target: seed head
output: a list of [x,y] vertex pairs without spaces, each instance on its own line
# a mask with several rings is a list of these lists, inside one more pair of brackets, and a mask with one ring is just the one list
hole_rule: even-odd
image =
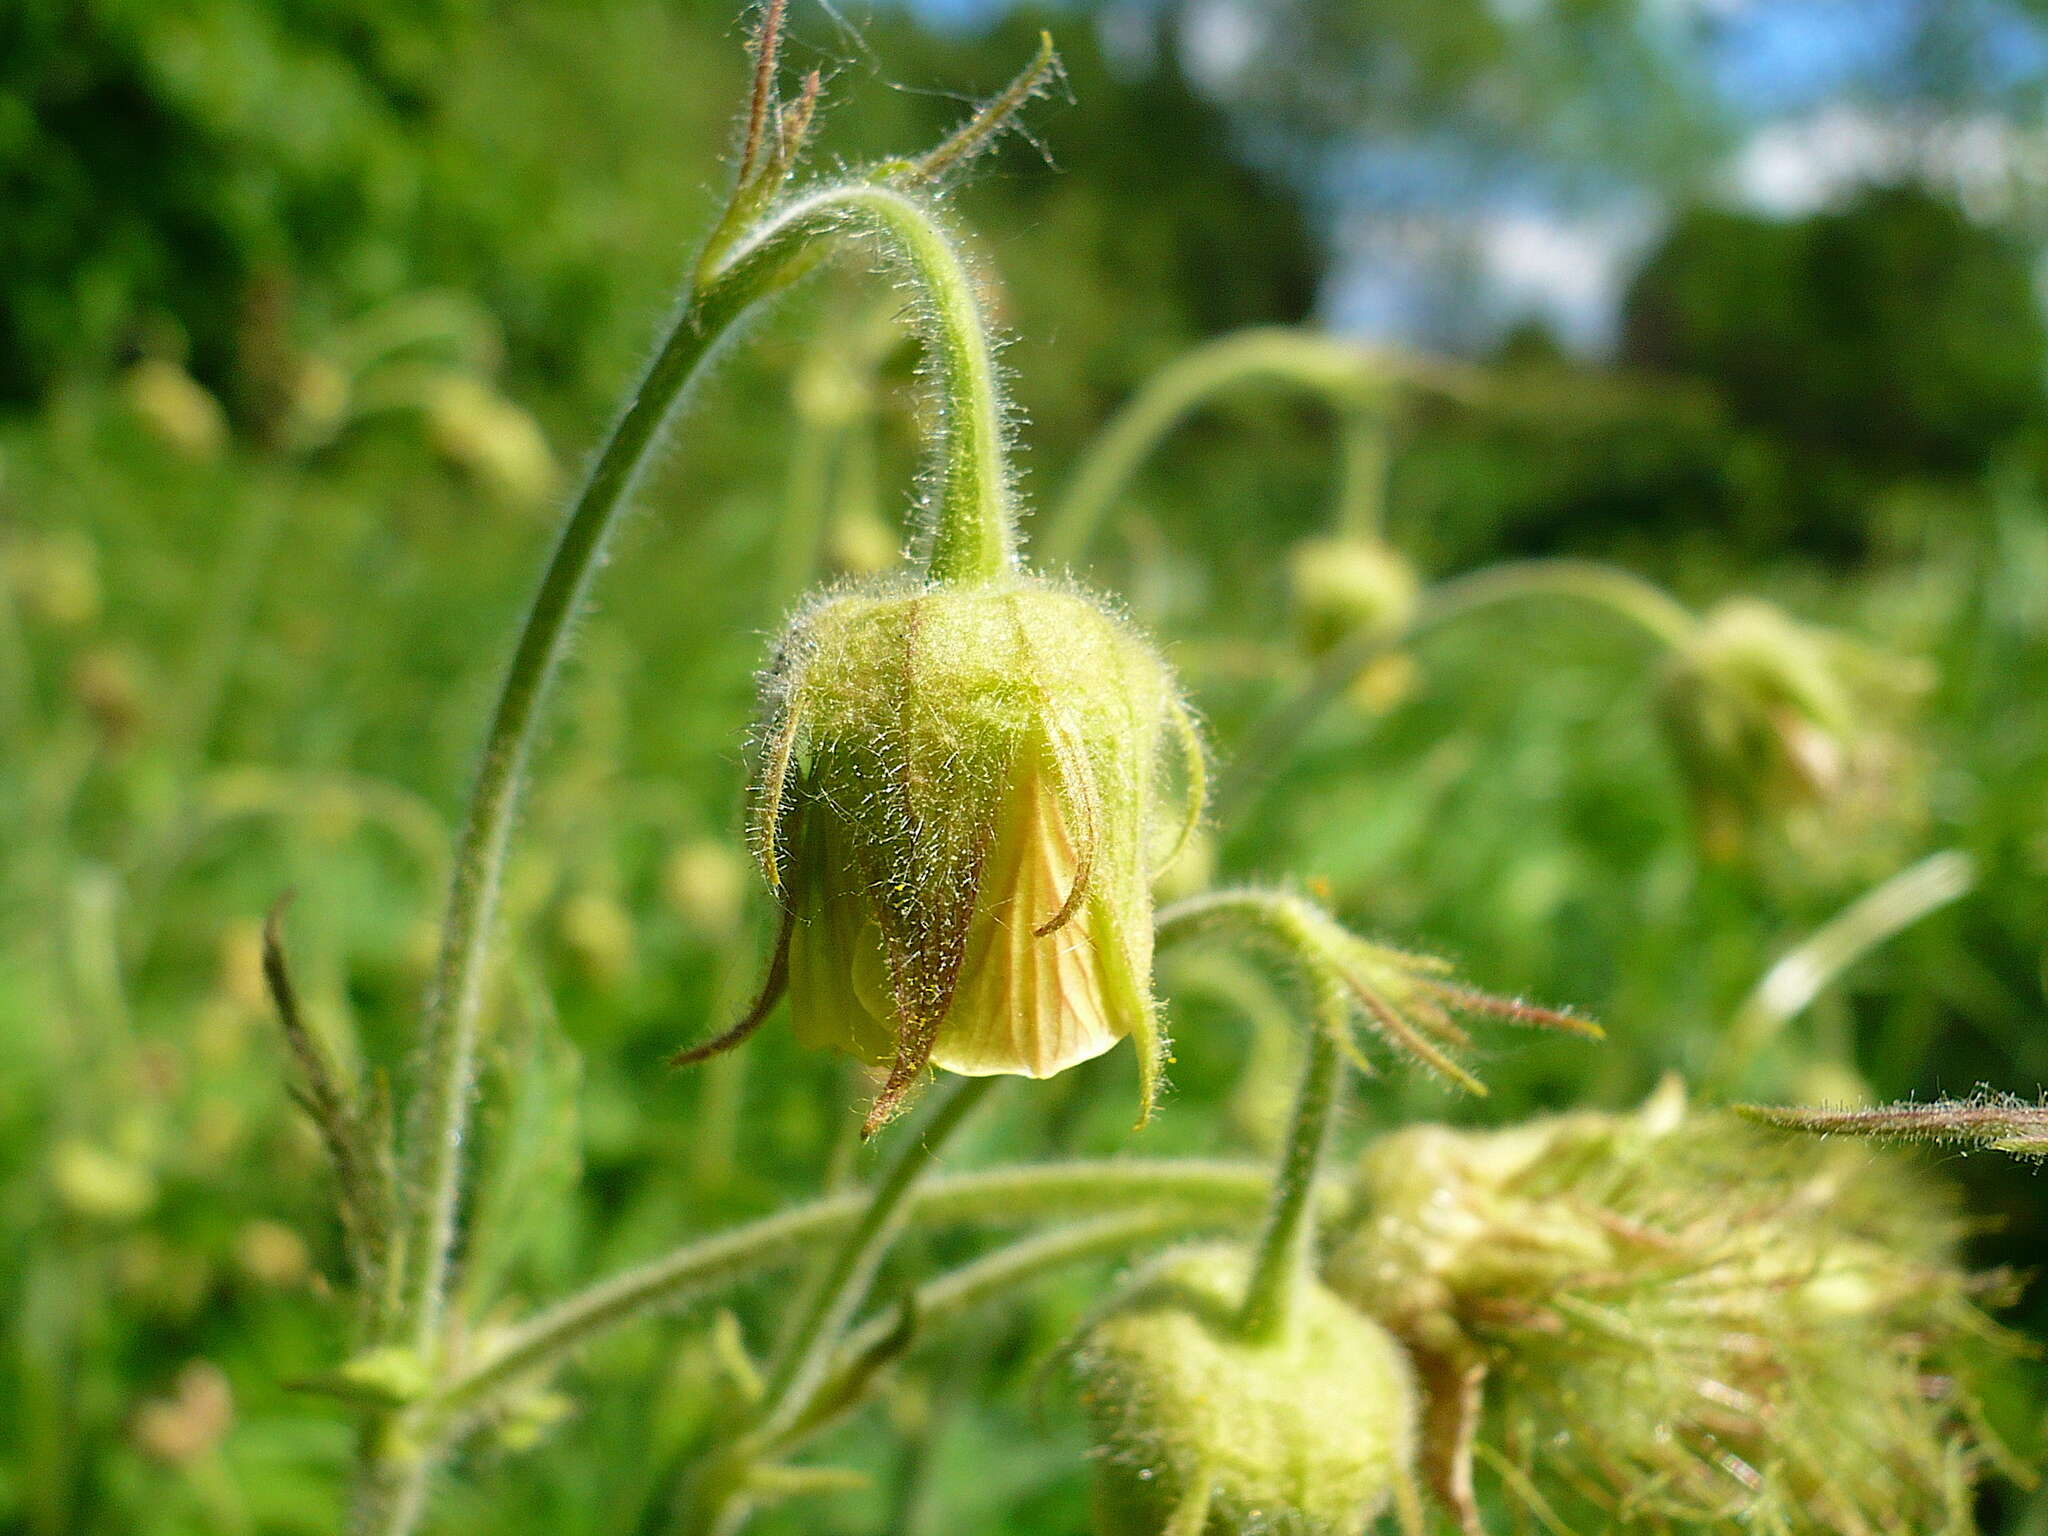
[[[869,1127],[897,1111],[928,1065],[968,1075],[1050,1076],[1134,1036],[1149,1105],[1161,1049],[1151,989],[1151,877],[1174,830],[1192,823],[1199,751],[1166,665],[1135,631],[1088,596],[1020,574],[971,585],[905,585],[831,595],[798,617],[770,667],[770,715],[755,793],[756,849],[769,884],[786,905],[786,974],[794,1028],[805,1043],[843,1050],[887,1072]],[[1188,805],[1168,808],[1160,785],[1176,742],[1190,761]]]
[[[1392,1336],[1315,1283],[1306,1286],[1285,1332],[1273,1342],[1247,1343],[1237,1333],[1238,1313],[1250,1267],[1247,1254],[1230,1246],[1202,1246],[1169,1254],[1139,1275],[1083,1333],[1071,1360],[1094,1437],[1096,1526],[1100,1536],[1153,1536],[1164,1529],[1200,1531],[1216,1536],[1349,1536],[1366,1529],[1406,1487],[1414,1437],[1414,1394],[1408,1364]],[[1169,1525],[1206,1503],[1207,1519]]]
[[1674,1086],[1636,1115],[1576,1114],[1486,1134],[1418,1126],[1379,1141],[1360,1164],[1354,1213],[1325,1270],[1328,1283],[1410,1345],[1427,1398],[1425,1460],[1439,1496],[1469,1517],[1475,1443],[1517,1472],[1504,1491],[1578,1526],[1795,1533],[1968,1531],[1969,1485],[1991,1456],[1969,1385],[1994,1330],[1971,1300],[1984,1288],[1955,1265],[1959,1225],[1947,1200],[1898,1164],[1855,1148],[1779,1142],[1725,1114],[1689,1114]]

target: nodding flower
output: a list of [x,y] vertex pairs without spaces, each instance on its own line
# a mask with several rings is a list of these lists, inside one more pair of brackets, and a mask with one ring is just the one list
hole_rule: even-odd
[[1706,850],[1730,858],[1758,839],[1772,834],[1822,853],[1848,823],[1894,819],[1911,793],[1910,757],[1899,729],[1915,697],[1930,685],[1925,663],[1881,655],[1842,634],[1800,623],[1768,603],[1734,598],[1706,613],[1693,638],[1675,653],[1661,687],[1661,721],[1680,763]]
[[908,583],[830,595],[799,614],[773,655],[755,795],[755,848],[768,884],[784,905],[784,925],[763,998],[737,1028],[684,1060],[745,1037],[786,987],[798,1039],[856,1056],[883,1077],[867,1126],[871,1132],[900,1110],[929,1067],[967,1075],[1051,1076],[1134,1038],[1147,1110],[1155,1092],[1163,1049],[1151,985],[1153,875],[1200,816],[1201,747],[1168,668],[1139,633],[1092,598],[1033,576],[1009,572],[983,582]]

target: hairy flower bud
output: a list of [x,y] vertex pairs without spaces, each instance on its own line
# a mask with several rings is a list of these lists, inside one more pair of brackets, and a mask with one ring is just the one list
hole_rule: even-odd
[[1153,1536],[1165,1529],[1206,1532],[1210,1536],[1350,1536],[1365,1529],[1406,1488],[1414,1434],[1414,1394],[1406,1359],[1389,1334],[1314,1282],[1305,1287],[1286,1330],[1271,1342],[1246,1342],[1236,1330],[1250,1265],[1246,1253],[1219,1244],[1174,1252],[1142,1272],[1085,1331],[1073,1353],[1073,1368],[1094,1435],[1096,1524],[1101,1536]]
[[1912,798],[1905,771],[1911,761],[1898,731],[1911,700],[1928,685],[1924,665],[1880,656],[1843,635],[1798,623],[1770,604],[1733,598],[1706,614],[1692,640],[1676,653],[1661,685],[1662,724],[1678,757],[1708,851],[1724,857],[1736,853],[1759,832],[1775,831],[1796,842],[1823,843],[1830,829],[1899,817]]
[[1351,537],[1322,537],[1303,541],[1290,552],[1288,564],[1293,611],[1302,646],[1313,656],[1323,656],[1353,638],[1368,635],[1390,643],[1400,636],[1414,616],[1419,589],[1416,573],[1407,561],[1380,540]]
[[795,1032],[806,1043],[840,1049],[888,1072],[870,1127],[894,1113],[927,1065],[967,1075],[1051,1076],[1134,1036],[1149,1105],[1161,1053],[1151,988],[1151,876],[1167,821],[1191,822],[1191,808],[1167,814],[1159,785],[1175,741],[1189,757],[1191,802],[1199,750],[1167,667],[1136,632],[1092,599],[1033,577],[1009,576],[978,584],[891,587],[832,595],[801,614],[782,643],[770,672],[773,713],[757,787],[756,844],[769,882],[786,903],[786,975]]
[[1510,1499],[1543,1499],[1558,1518],[1706,1530],[1888,1533],[1966,1530],[1970,1483],[1987,1458],[1968,1382],[1992,1328],[1971,1303],[1981,1286],[1955,1266],[1956,1219],[1947,1201],[1900,1165],[1854,1149],[1775,1141],[1725,1114],[1689,1114],[1674,1084],[1636,1115],[1575,1114],[1485,1134],[1422,1125],[1382,1139],[1360,1164],[1356,1208],[1325,1269],[1331,1287],[1393,1330],[1411,1349],[1426,1396],[1424,1457],[1439,1496],[1469,1518],[1475,1443],[1520,1472],[1502,1485]]

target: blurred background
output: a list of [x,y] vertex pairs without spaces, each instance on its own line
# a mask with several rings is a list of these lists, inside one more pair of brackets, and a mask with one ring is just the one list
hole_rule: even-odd
[[[1513,556],[1568,554],[1622,563],[1698,607],[1750,592],[1926,669],[1911,763],[1867,822],[1790,855],[1706,846],[1656,722],[1657,657],[1598,611],[1519,607],[1442,632],[1348,690],[1269,785],[1210,839],[1221,875],[1307,881],[1363,930],[1456,957],[1475,984],[1589,1011],[1608,1044],[1489,1039],[1484,1104],[1397,1072],[1361,1091],[1347,1137],[1423,1116],[1489,1124],[1564,1105],[1629,1106],[1672,1069],[1700,1075],[1766,967],[1874,883],[1944,848],[1973,860],[1975,888],[1862,960],[1723,1088],[1773,1100],[2037,1090],[2048,1077],[2048,357],[2040,301],[2048,207],[2048,7],[2022,0],[1198,0],[1061,6],[796,0],[788,61],[828,76],[822,163],[922,147],[1015,71],[1050,26],[1067,78],[955,199],[1012,344],[1027,496],[1045,506],[1119,404],[1191,346],[1249,325],[1303,325],[1378,346],[1454,387],[1395,389],[1383,435],[1385,536],[1431,580]],[[449,837],[509,639],[569,479],[602,430],[715,206],[746,66],[743,16],[710,0],[17,0],[0,10],[0,1455],[0,1530],[34,1534],[332,1531],[348,1422],[287,1384],[330,1364],[346,1324],[327,1288],[337,1249],[316,1145],[290,1102],[258,971],[260,916],[282,891],[308,1008],[371,1072],[401,1069],[433,941]],[[811,1191],[861,1089],[769,1029],[743,1056],[689,1077],[662,1069],[753,986],[770,927],[737,830],[755,668],[783,613],[812,580],[892,562],[912,498],[920,396],[891,295],[851,263],[786,304],[703,390],[604,580],[549,737],[511,882],[512,963],[491,1062],[528,1061],[534,1091],[486,1116],[505,1204],[468,1294],[505,1309]],[[1203,405],[1147,465],[1078,566],[1162,635],[1226,764],[1308,669],[1279,626],[1291,546],[1330,525],[1339,445],[1327,402],[1250,386]],[[889,1401],[836,1436],[873,1488],[762,1520],[766,1532],[1082,1531],[1079,1425],[1030,1381],[1101,1275],[921,1354]],[[626,1333],[565,1378],[573,1408],[537,1448],[479,1447],[437,1508],[446,1530],[656,1533],[673,1462],[714,1401],[699,1319]],[[1286,1028],[1254,980],[1168,970],[1178,1059],[1164,1115],[1134,1144],[1124,1052],[1004,1103],[962,1156],[1262,1151],[1289,1086]],[[1982,1263],[2038,1263],[2048,1184],[2001,1159],[1927,1157],[1966,1188]],[[2048,1534],[2048,1497],[1987,1491],[1987,1531]],[[2023,1444],[2041,1412],[2019,1387],[1993,1410]],[[2038,1287],[2010,1320],[2048,1338]]]

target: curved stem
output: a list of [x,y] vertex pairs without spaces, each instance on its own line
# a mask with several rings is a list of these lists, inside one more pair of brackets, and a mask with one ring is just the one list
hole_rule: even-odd
[[568,647],[573,624],[624,504],[639,481],[654,443],[683,393],[720,337],[771,285],[766,270],[756,265],[684,306],[601,451],[574,503],[529,609],[495,709],[457,848],[434,985],[425,1014],[420,1070],[407,1128],[404,1180],[405,1268],[400,1295],[409,1340],[427,1361],[437,1353],[452,1242],[459,1214],[461,1166],[475,1077],[477,1036],[502,876],[542,707]]
[[1314,333],[1275,327],[1235,332],[1186,353],[1149,378],[1096,437],[1067,479],[1064,493],[1047,518],[1040,549],[1045,564],[1058,565],[1078,561],[1097,532],[1107,512],[1160,442],[1206,398],[1239,383],[1266,378],[1297,385],[1350,408],[1376,380],[1370,354],[1356,345]]
[[1341,537],[1365,541],[1383,538],[1391,456],[1390,427],[1385,409],[1355,403],[1342,411],[1338,423],[1340,470],[1334,531]]
[[1772,964],[1729,1024],[1706,1080],[1709,1092],[1729,1093],[1764,1049],[1837,977],[1873,949],[1916,922],[1967,894],[1977,878],[1972,858],[1958,850],[1935,853],[1868,891]]
[[737,246],[732,264],[741,265],[760,248],[787,237],[785,230],[858,229],[877,236],[919,291],[921,320],[938,367],[942,405],[939,492],[934,511],[928,573],[937,582],[985,580],[1016,567],[1015,512],[1005,444],[1004,409],[988,328],[982,316],[975,284],[956,242],[919,198],[893,188],[857,182],[819,190],[792,201],[765,221],[766,229]]
[[[437,1408],[443,1419],[456,1423],[503,1387],[546,1370],[577,1350],[619,1328],[802,1254],[852,1228],[867,1198],[856,1191],[812,1202],[698,1241],[599,1283],[542,1311],[502,1336],[497,1348],[446,1385]],[[930,1181],[915,1188],[908,1199],[908,1219],[919,1224],[1031,1220],[1145,1206],[1183,1213],[1198,1222],[1212,1214],[1246,1216],[1261,1207],[1269,1184],[1268,1170],[1246,1163],[1118,1160],[1044,1164],[979,1171]]]
[[804,1410],[852,1316],[865,1299],[881,1261],[907,1218],[907,1197],[935,1154],[995,1086],[996,1078],[960,1078],[947,1085],[941,1102],[915,1135],[907,1137],[874,1184],[860,1218],[844,1238],[816,1294],[794,1328],[788,1345],[770,1374],[756,1435],[771,1440]]
[[527,616],[496,706],[459,843],[405,1147],[404,1269],[400,1313],[410,1343],[430,1362],[438,1350],[476,1067],[477,1037],[503,870],[541,711],[608,540],[675,405],[721,339],[759,302],[787,287],[808,265],[819,241],[862,230],[880,233],[924,292],[949,406],[942,449],[946,461],[931,562],[935,579],[962,580],[995,574],[1015,559],[994,367],[970,280],[950,240],[916,199],[883,187],[852,183],[809,193],[767,213],[685,304],[603,447],[573,505]]
[[[1186,1236],[1201,1226],[1237,1225],[1216,1219],[1192,1224],[1185,1213],[1153,1209],[1117,1214],[1040,1233],[1005,1246],[919,1286],[907,1306],[916,1332],[922,1338],[1058,1269],[1092,1259],[1119,1255],[1154,1239]],[[869,1362],[887,1349],[900,1324],[894,1311],[871,1319],[850,1332],[834,1354],[829,1373],[813,1398],[818,1407],[801,1427],[805,1436],[814,1433],[856,1402],[862,1377],[870,1373]]]
[[1257,1248],[1240,1321],[1243,1336],[1254,1342],[1267,1342],[1283,1334],[1311,1263],[1311,1200],[1329,1134],[1342,1078],[1342,1059],[1335,1031],[1318,1027],[1309,1033],[1306,1059],[1289,1134],[1282,1151],[1265,1226]]
[[1665,646],[1675,648],[1686,644],[1698,629],[1699,619],[1663,589],[1621,567],[1566,557],[1503,562],[1438,584],[1415,623],[1416,630],[1432,628],[1490,605],[1535,598],[1561,599],[1599,607],[1631,623]]
[[1442,582],[1425,593],[1406,632],[1391,636],[1363,633],[1329,652],[1297,694],[1274,710],[1248,737],[1248,743],[1221,776],[1210,808],[1218,823],[1244,810],[1323,713],[1344,692],[1362,668],[1381,654],[1408,644],[1427,633],[1489,606],[1530,599],[1553,598],[1595,605],[1631,623],[1667,648],[1686,644],[1698,627],[1698,618],[1659,587],[1618,567],[1565,558],[1507,562]]

